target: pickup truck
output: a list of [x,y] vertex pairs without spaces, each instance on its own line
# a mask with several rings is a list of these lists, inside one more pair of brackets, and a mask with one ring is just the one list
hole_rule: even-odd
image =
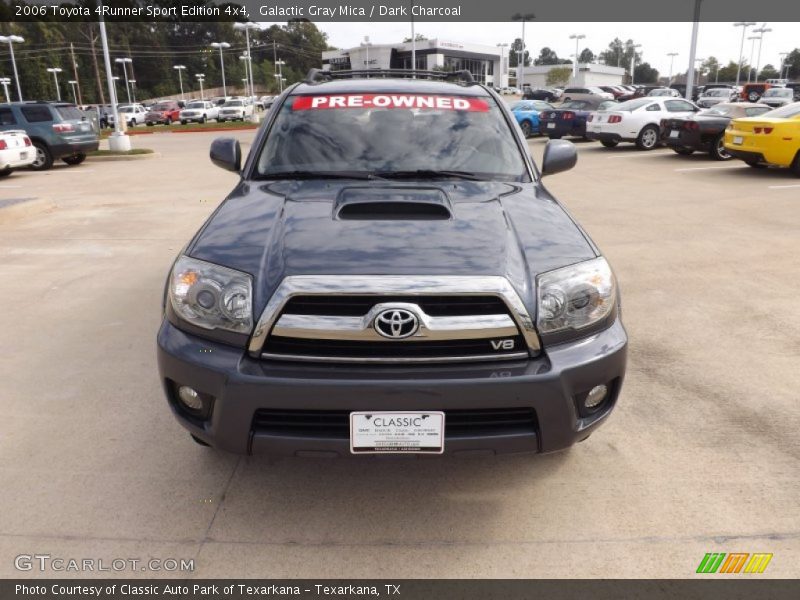
[[415,72],[416,79],[374,74],[368,79],[315,70],[281,95],[257,134],[245,161],[236,138],[219,138],[211,144],[210,161],[240,176],[237,185],[177,256],[167,275],[157,349],[159,376],[172,414],[199,444],[234,453],[304,456],[354,456],[403,453],[419,455],[559,451],[585,439],[606,421],[618,401],[626,366],[627,336],[621,321],[619,289],[611,266],[594,243],[543,184],[543,177],[574,167],[578,156],[572,143],[557,139],[546,144],[541,169],[534,163],[519,125],[497,92],[473,81],[469,72]]

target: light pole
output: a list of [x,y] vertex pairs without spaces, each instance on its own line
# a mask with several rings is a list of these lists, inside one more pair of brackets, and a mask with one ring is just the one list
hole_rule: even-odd
[[756,25],[756,22],[735,22],[734,25],[736,27],[742,27],[742,35],[740,47],[740,54],[738,64],[736,82],[736,87],[738,87],[740,82],[741,69],[743,57],[743,49],[746,31],[748,27]]
[[495,45],[500,48],[501,55],[500,68],[500,87],[508,87],[508,83],[507,76],[508,73],[507,66],[505,63],[505,49],[510,44],[506,43],[499,43]]
[[136,103],[136,99],[135,90],[136,81],[135,79],[131,79],[129,80],[130,84],[133,98],[133,103],[135,104]]
[[[365,60],[366,69],[371,69],[369,57],[369,49],[372,45],[369,36],[364,36],[364,42],[360,42],[360,46],[366,49],[366,62]],[[413,66],[412,69],[413,71]]]
[[521,41],[522,45],[517,67],[517,86],[522,94],[524,92],[524,77],[525,55],[525,50],[526,46],[525,39],[525,22],[536,18],[534,13],[517,13],[512,16],[512,20],[522,22],[522,37]]
[[125,84],[126,88],[127,99],[129,104],[131,103],[131,96],[128,76],[127,71],[127,64],[132,62],[132,58],[117,58],[114,62],[122,64],[124,73]]
[[204,74],[200,73],[201,74],[196,74],[195,76],[198,81],[200,86],[201,100],[202,101],[204,101],[204,92],[203,90]]
[[8,86],[11,82],[10,78],[4,77],[0,79],[0,85],[2,85],[4,90],[4,96],[6,102],[12,102],[9,92]]
[[115,131],[109,138],[109,149],[113,151],[128,151],[131,149],[130,138],[123,131],[117,104],[116,84],[113,79],[109,49],[104,17],[102,13],[102,0],[98,0],[98,7],[101,11],[99,15],[99,24],[101,41],[103,52],[103,57],[111,105]]
[[245,30],[247,50],[246,55],[248,57],[249,75],[249,82],[251,94],[255,96],[254,87],[254,77],[252,67],[252,58],[250,46],[249,30],[260,29],[256,23],[250,22],[237,22],[232,26],[237,30]]
[[[698,86],[701,82],[701,79],[703,74],[702,69],[702,63],[706,60],[703,58],[695,58],[695,63],[701,65],[698,67],[696,67],[697,73],[697,80]],[[708,83],[708,78],[707,81]]]
[[772,29],[766,27],[766,23],[764,23],[761,28],[753,29],[753,33],[760,33],[759,47],[758,56],[757,60],[756,67],[755,81],[758,82],[759,76],[760,62],[762,46],[763,42],[763,38],[765,34],[772,31]]
[[753,55],[755,52],[755,41],[761,39],[761,36],[749,36],[747,40],[752,40],[751,46],[751,50],[750,61],[748,67],[748,76],[747,81],[750,82],[753,71]]
[[250,61],[250,57],[246,54],[244,54],[238,57],[244,63],[245,67],[245,79],[244,77],[245,85],[244,87],[245,91],[245,96],[252,96],[252,90],[248,91],[249,86],[250,82],[249,75],[249,69],[248,65]]
[[787,57],[789,53],[785,52],[781,52],[780,54],[779,52],[780,61],[779,78],[783,78],[783,72],[785,64],[786,57]]
[[76,87],[78,82],[74,80],[69,80],[68,83],[72,88],[73,96],[76,106],[78,103],[78,101]]
[[587,37],[583,34],[573,34],[569,36],[569,39],[575,39],[575,60],[573,64],[573,83],[577,82],[579,47],[579,40]]
[[182,84],[182,71],[186,69],[186,65],[173,65],[173,69],[177,70],[179,77],[179,82],[181,98],[182,101],[185,100],[184,91]]
[[670,58],[670,68],[669,75],[668,86],[672,84],[673,78],[673,65],[674,57],[679,55],[680,54],[676,52],[672,52],[667,54]]
[[61,100],[60,91],[58,83],[58,73],[62,72],[62,69],[57,67],[53,68],[48,68],[46,69],[48,72],[53,74],[56,91],[57,100],[59,101]]
[[229,48],[230,48],[230,44],[226,42],[214,42],[209,45],[213,48],[218,48],[220,56],[221,70],[223,89],[223,96],[227,97],[227,91],[225,79],[224,66],[223,50]]
[[641,44],[635,44],[631,46],[633,52],[632,53],[631,65],[630,70],[631,84],[635,83],[634,82],[634,78],[636,58],[636,49],[641,47]]
[[702,0],[695,0],[695,4],[693,14],[692,29],[690,45],[690,50],[689,63],[686,82],[685,99],[690,102],[693,98],[693,90],[695,83],[695,61],[697,50],[697,45],[699,30],[701,6]]
[[0,43],[8,43],[11,57],[13,70],[19,101],[23,101],[20,84],[15,58],[13,46],[14,43],[22,43],[25,41],[23,37],[15,35],[8,36],[0,36]]
[[287,63],[281,59],[280,59],[275,62],[275,65],[278,69],[278,73],[274,75],[279,81],[280,89],[281,94],[283,90],[283,81],[285,81],[282,75],[282,66]]

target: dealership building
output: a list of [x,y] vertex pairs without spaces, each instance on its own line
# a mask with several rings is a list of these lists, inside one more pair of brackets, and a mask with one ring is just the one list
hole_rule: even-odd
[[[578,63],[577,79],[570,76],[568,86],[578,87],[618,85],[622,84],[625,73],[625,69],[617,67],[594,63]],[[572,64],[566,65],[530,66],[524,68],[523,81],[526,86],[541,87],[546,85],[547,75],[552,68],[572,68]]]
[[[508,85],[508,56],[504,48],[479,44],[455,42],[438,39],[418,40],[415,49],[417,70],[432,70],[439,69],[451,71],[468,70],[476,81],[497,87],[504,87]],[[322,53],[323,70],[404,69],[412,69],[412,42],[390,44],[364,44],[348,49],[326,51]]]

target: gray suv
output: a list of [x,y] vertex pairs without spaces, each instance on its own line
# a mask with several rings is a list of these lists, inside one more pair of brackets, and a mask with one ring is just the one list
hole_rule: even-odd
[[51,168],[55,160],[60,159],[70,165],[77,165],[84,161],[88,152],[97,150],[99,146],[98,126],[96,120],[73,104],[50,102],[17,102],[13,103],[0,104],[0,130],[24,130],[31,140],[36,151],[36,159],[30,167],[35,170],[45,170]]
[[541,177],[571,168],[578,159],[574,145],[563,140],[548,142],[540,171],[514,117],[496,91],[472,81],[470,73],[412,72],[360,78],[358,72],[314,72],[277,98],[244,161],[238,141],[221,137],[211,145],[211,161],[240,175],[239,183],[177,256],[165,284],[163,320],[157,338],[158,373],[171,411],[198,443],[231,452],[318,456],[351,456],[393,453],[553,452],[583,440],[604,423],[616,404],[625,373],[627,337],[621,321],[618,285],[610,265],[595,244],[545,187]]

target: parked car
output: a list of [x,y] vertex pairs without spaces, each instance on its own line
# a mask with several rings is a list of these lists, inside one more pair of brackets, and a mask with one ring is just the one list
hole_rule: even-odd
[[169,125],[180,119],[181,108],[177,101],[167,101],[154,104],[150,110],[145,115],[145,122],[147,126],[152,126],[156,124],[162,124]]
[[528,100],[541,100],[551,102],[558,100],[562,96],[562,92],[560,89],[549,87],[539,87],[527,89],[523,95],[523,99]]
[[734,101],[738,94],[733,88],[712,88],[714,87],[705,89],[696,102],[699,107],[704,108],[709,108],[722,103],[728,103]]
[[796,175],[800,176],[800,101],[770,111],[759,116],[732,120],[730,127],[726,130],[724,143],[727,151],[736,158],[740,159],[752,167],[763,167],[769,165],[791,168]]
[[96,120],[99,129],[104,129],[110,127],[108,116],[112,111],[111,105],[89,105],[81,109],[93,119]]
[[653,89],[648,92],[647,96],[652,97],[680,97],[680,93],[676,90],[671,88],[662,87],[660,88]]
[[193,101],[187,103],[186,107],[180,112],[179,117],[181,124],[186,124],[189,122],[195,122],[204,123],[210,120],[217,119],[219,114],[219,107],[209,101]]
[[35,170],[45,170],[51,168],[55,160],[60,159],[69,165],[77,165],[84,161],[88,152],[97,150],[99,146],[99,133],[90,117],[73,104],[60,102],[39,102],[29,102],[0,104],[0,131],[23,130],[30,139],[36,155],[30,167]]
[[593,111],[613,110],[619,103],[613,100],[602,100],[598,98],[590,100],[573,100],[563,103],[556,108],[551,110],[542,111],[539,116],[539,130],[541,134],[546,135],[551,139],[559,139],[564,136],[570,136],[585,137],[587,120]]
[[772,87],[764,92],[758,102],[766,105],[772,108],[776,108],[790,104],[800,99],[798,96],[798,92],[790,88],[784,87]]
[[[120,117],[125,122],[128,127],[134,127],[139,124],[144,123],[148,111],[140,104],[131,104],[129,105],[120,105],[117,110]],[[108,115],[109,125],[113,127],[115,123],[113,112]]]
[[724,133],[732,119],[757,116],[769,111],[769,107],[763,105],[751,103],[733,103],[727,102],[718,104],[707,110],[684,117],[675,117],[667,118],[661,121],[662,141],[678,154],[689,155],[697,151],[709,153],[711,157],[717,160],[728,160],[732,158],[725,148],[724,143]]
[[[33,148],[31,140],[23,130],[8,130],[4,131],[0,131],[0,179],[9,176],[14,170],[30,166],[34,161],[36,157],[35,149]],[[0,108],[0,126],[4,125],[2,108]]]
[[[385,78],[318,80],[313,70],[305,81],[289,89],[273,109],[273,123],[258,130],[246,163],[236,138],[220,138],[211,145],[211,162],[241,177],[235,188],[178,255],[167,277],[163,319],[157,338],[158,369],[170,408],[180,424],[201,444],[236,453],[359,455],[379,453],[546,452],[566,448],[591,434],[613,410],[625,373],[627,339],[619,314],[619,292],[611,267],[592,241],[542,183],[524,140],[502,99],[486,87],[445,81]],[[574,145],[562,140],[547,143],[540,171],[546,176],[570,168],[578,160]]]
[[265,95],[260,98],[261,105],[265,111],[270,108],[274,102],[276,96],[270,95]]
[[618,98],[619,101],[622,102],[637,98],[646,97],[652,90],[657,89],[661,89],[661,86],[647,85],[649,86],[636,86],[632,92],[623,95]]
[[518,122],[523,133],[526,138],[539,133],[539,115],[541,111],[555,108],[552,104],[539,100],[521,100],[514,103],[510,106],[512,113]]
[[217,117],[217,121],[220,122],[239,120],[243,120],[247,117],[253,114],[253,104],[247,104],[243,99],[234,99],[226,102],[219,108],[219,112]]
[[748,83],[743,85],[740,94],[740,98],[745,101],[754,102],[758,102],[762,95],[773,86],[767,83]]
[[602,99],[613,100],[614,98],[613,94],[604,91],[598,87],[567,87],[562,94],[564,102],[571,100]]
[[692,115],[700,110],[696,105],[681,98],[657,97],[644,97],[621,103],[611,111],[596,113],[591,121],[587,123],[587,138],[601,141],[604,147],[615,147],[620,141],[634,142],[639,150],[651,150],[660,144],[660,120],[670,117]]
[[619,98],[619,97],[624,95],[629,92],[621,86],[599,86],[602,90],[606,92],[611,93],[615,100]]

